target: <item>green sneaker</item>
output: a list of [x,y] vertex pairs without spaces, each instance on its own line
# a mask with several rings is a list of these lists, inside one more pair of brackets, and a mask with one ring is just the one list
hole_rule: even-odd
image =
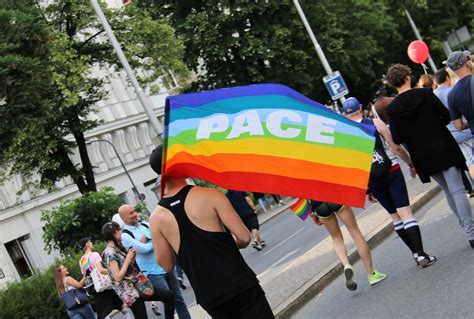
[[349,290],[353,291],[357,289],[357,284],[354,278],[355,272],[353,267],[349,264],[344,266],[344,274],[345,278],[346,286]]
[[385,274],[383,274],[375,270],[374,271],[373,275],[369,276],[368,279],[369,284],[372,286],[382,281],[387,278],[387,275]]

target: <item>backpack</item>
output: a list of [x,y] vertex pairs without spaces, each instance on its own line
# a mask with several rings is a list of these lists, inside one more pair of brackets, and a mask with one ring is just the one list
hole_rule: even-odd
[[[387,175],[389,171],[392,166],[392,162],[386,153],[384,147],[383,143],[379,134],[376,130],[375,132],[375,138],[376,138],[370,173],[369,180],[373,182],[381,179]],[[374,125],[373,119],[363,119],[360,123]]]
[[[127,233],[129,235],[134,239],[136,239],[133,234],[130,230],[124,228],[122,231],[123,233]],[[150,229],[149,228],[149,227],[146,223],[142,222],[139,223],[146,228]]]

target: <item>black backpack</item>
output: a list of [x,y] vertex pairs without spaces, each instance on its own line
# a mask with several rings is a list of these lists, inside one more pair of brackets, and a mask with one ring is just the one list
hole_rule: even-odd
[[[375,130],[375,145],[373,154],[372,163],[369,179],[369,181],[377,181],[381,179],[387,175],[392,165],[392,162],[388,156],[385,151],[384,145],[378,132]],[[374,125],[373,119],[363,119],[360,123]]]

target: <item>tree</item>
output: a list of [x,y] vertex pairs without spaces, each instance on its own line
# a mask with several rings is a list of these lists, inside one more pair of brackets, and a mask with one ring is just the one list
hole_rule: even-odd
[[101,228],[103,224],[110,221],[120,205],[125,203],[118,195],[114,194],[112,188],[105,188],[97,192],[91,192],[74,199],[64,201],[57,207],[48,211],[42,211],[41,221],[45,223],[43,238],[47,250],[50,252],[54,249],[58,250],[63,254],[69,254],[73,252],[77,246],[79,239],[89,236],[95,239],[101,239]]
[[[321,81],[325,73],[291,0],[273,1],[220,1],[216,0],[196,1],[142,0],[139,5],[156,18],[169,17],[177,31],[184,38],[186,49],[185,60],[189,67],[198,74],[197,79],[188,90],[192,91],[263,82],[275,82],[288,85],[318,101],[327,101],[329,96]],[[472,4],[467,0],[437,1],[352,0],[343,2],[326,0],[316,1],[300,0],[301,5],[333,69],[340,70],[350,90],[350,95],[356,96],[364,103],[374,98],[369,85],[375,80],[381,78],[391,64],[398,63],[412,64],[407,56],[407,46],[415,38],[404,12],[404,6],[410,11],[438,63],[445,59],[441,44],[450,30],[465,25],[471,26],[474,17]],[[413,70],[421,72],[421,67]]]
[[[81,193],[96,191],[93,169],[86,147],[84,133],[98,125],[99,121],[91,120],[89,116],[95,109],[96,103],[108,95],[103,86],[107,80],[91,70],[101,68],[119,70],[120,66],[90,4],[81,0],[70,0],[47,2],[41,8],[32,0],[0,0],[0,11],[2,31],[0,38],[0,102],[0,138],[0,160],[8,170],[5,175],[19,174],[28,180],[38,174],[40,179],[32,182],[44,188],[52,188],[57,181],[68,176],[72,178]],[[128,44],[124,50],[132,65],[144,75],[139,79],[145,84],[151,84],[160,78],[165,85],[171,82],[171,75],[186,77],[187,71],[182,59],[183,43],[165,19],[153,19],[145,12],[132,5],[123,10],[109,10],[101,3],[118,38]],[[81,160],[81,165],[76,166],[70,159],[70,155],[76,146]]]
[[[189,1],[172,2],[165,1],[141,1],[140,5],[156,17],[169,16],[178,33],[184,37],[186,49],[185,61],[198,75],[190,90],[202,90],[254,83],[273,82],[285,84],[317,100],[324,102],[330,99],[321,78],[326,74],[291,0],[275,1],[199,1],[192,7]],[[340,70],[353,94],[367,98],[370,85],[377,72],[385,66],[385,53],[383,45],[387,37],[394,39],[400,36],[396,33],[396,25],[388,13],[385,1],[354,0],[345,2],[343,6],[333,1],[300,1],[310,23],[333,68]]]

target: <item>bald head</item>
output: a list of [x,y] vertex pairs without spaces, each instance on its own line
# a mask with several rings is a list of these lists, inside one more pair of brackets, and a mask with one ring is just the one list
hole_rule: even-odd
[[133,205],[126,204],[119,207],[118,212],[120,217],[124,222],[127,225],[134,226],[137,224],[138,220],[138,214],[135,209]]

